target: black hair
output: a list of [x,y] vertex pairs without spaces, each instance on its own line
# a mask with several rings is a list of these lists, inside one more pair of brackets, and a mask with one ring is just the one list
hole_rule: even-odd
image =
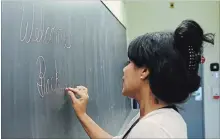
[[192,20],[184,20],[177,28],[174,32],[158,32],[148,33],[140,36],[136,38],[129,44],[128,51],[128,56],[131,61],[138,67],[147,67],[150,72],[148,78],[149,82],[152,93],[159,99],[169,104],[175,104],[184,102],[188,98],[192,92],[196,91],[200,86],[201,79],[199,75],[198,76],[198,71],[202,53],[202,46],[204,41],[214,44],[214,34],[203,34],[203,31],[199,24]]

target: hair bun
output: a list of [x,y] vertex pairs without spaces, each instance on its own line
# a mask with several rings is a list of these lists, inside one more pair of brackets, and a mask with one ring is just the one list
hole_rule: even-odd
[[191,20],[184,20],[178,27],[175,31],[174,34],[174,38],[176,45],[177,49],[185,49],[180,47],[184,46],[193,46],[193,48],[197,53],[200,52],[202,46],[203,36],[203,31],[202,29],[195,21]]
[[214,34],[211,33],[203,34],[203,30],[199,24],[193,20],[185,20],[181,22],[181,23],[176,29],[174,33],[175,47],[181,51],[182,49],[186,49],[184,47],[192,46],[195,52],[197,53],[201,53],[201,49],[202,47],[203,41],[213,44],[214,44]]
[[188,72],[187,92],[190,93],[197,90],[199,88],[200,84],[200,78],[198,74],[199,65],[201,60],[202,48],[203,41],[214,44],[214,34],[208,33],[210,34],[203,34],[203,30],[198,23],[192,20],[185,20],[181,22],[181,23],[177,28],[174,33],[174,47],[180,55],[182,58],[185,64],[186,69]]

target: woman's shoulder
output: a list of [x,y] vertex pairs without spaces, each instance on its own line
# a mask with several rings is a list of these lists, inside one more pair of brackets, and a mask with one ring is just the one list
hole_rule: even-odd
[[151,113],[147,116],[143,118],[143,121],[148,122],[153,122],[158,125],[164,127],[168,127],[166,126],[170,127],[174,126],[174,128],[179,127],[181,127],[185,129],[186,128],[186,124],[185,121],[179,112],[178,112],[173,109],[166,108],[157,110],[156,111]]
[[179,113],[172,109],[160,109],[162,110],[157,110],[151,113],[150,113],[141,119],[138,123],[133,129],[129,135],[130,138],[174,138],[187,138],[187,131],[186,124],[182,117]]

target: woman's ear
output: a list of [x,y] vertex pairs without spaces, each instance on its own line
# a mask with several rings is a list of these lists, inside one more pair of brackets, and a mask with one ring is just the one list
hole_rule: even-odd
[[140,78],[144,80],[149,76],[149,70],[146,68],[142,68],[141,73],[141,74]]

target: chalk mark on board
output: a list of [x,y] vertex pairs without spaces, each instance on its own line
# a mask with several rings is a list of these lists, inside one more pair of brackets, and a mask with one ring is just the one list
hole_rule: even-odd
[[52,34],[55,28],[54,26],[53,28],[51,28],[50,36],[50,40],[48,42],[49,44],[51,40],[52,42]]
[[20,28],[20,41],[24,41],[26,37],[27,34],[28,22],[26,24],[26,29],[25,34],[23,38],[21,36],[23,35],[21,35],[23,23],[24,13],[24,8],[22,4],[22,14]]
[[25,34],[23,38],[21,38],[22,35],[21,35],[23,23],[24,13],[24,8],[22,4],[22,15],[20,27],[20,39],[22,41],[26,40],[25,39],[27,34],[28,22],[26,24],[26,29]]
[[[71,45],[71,40],[72,36],[71,31],[70,31],[69,32],[69,42],[68,40],[69,46],[67,46],[66,42],[67,44],[67,36],[66,38],[64,42],[65,42],[64,47],[65,48],[71,48],[72,44]],[[70,29],[71,30],[71,16],[69,16],[69,22],[68,23],[70,27]]]
[[[47,26],[45,31],[45,27],[44,20],[45,20],[44,13],[45,10],[41,6],[40,21],[40,27],[34,27],[36,20],[37,22],[35,15],[36,11],[35,10],[35,6],[36,5],[32,4],[32,21],[30,25],[30,21],[28,21],[24,22],[25,15],[26,9],[23,4],[21,9],[22,11],[20,29],[20,41],[23,42],[29,43],[32,42],[36,42],[40,43],[40,42],[48,44],[48,43],[53,42],[56,44],[63,44],[64,46],[64,48],[70,48],[72,47],[71,40],[72,36],[71,29],[71,16],[69,16],[68,27],[70,27],[70,29],[68,29],[66,33],[63,28],[56,28],[55,26],[51,27]],[[29,33],[30,31],[30,35]]]
[[[60,86],[59,80],[59,76],[57,67],[57,63],[55,59],[55,79],[53,76],[47,79],[45,78],[46,72],[47,71],[46,64],[45,60],[43,56],[39,56],[37,59],[36,63],[39,67],[39,71],[38,76],[39,79],[37,83],[38,94],[43,98],[45,95],[51,93],[49,92],[53,92],[57,90],[55,89],[61,89]],[[53,80],[54,78],[55,82],[54,84]]]
[[61,35],[62,29],[58,29],[57,34],[57,44],[61,43],[60,42],[60,38],[62,41],[62,35],[61,37],[62,33]]
[[41,33],[40,39],[36,41],[39,42],[42,40],[42,39],[44,31],[44,19],[43,12],[43,8],[41,8],[41,30],[39,30]]
[[34,8],[34,4],[31,6],[33,7],[32,10],[32,22],[31,31],[28,42],[26,39],[27,35],[27,33],[29,24],[30,23],[26,22],[25,34],[22,39],[22,31],[24,16],[24,8],[22,4],[22,15],[20,27],[20,41],[24,41],[24,39],[26,43],[29,43],[31,40],[33,33],[34,19],[35,9]]
[[45,42],[47,35],[47,33],[50,27],[46,27],[48,28],[46,29],[44,38],[43,42]]
[[34,3],[33,6],[32,4],[33,8],[32,15],[33,13],[32,18],[32,24],[31,33],[29,39],[26,43],[29,43],[31,40],[33,33],[34,19],[35,10],[34,7]]
[[[39,36],[39,33],[38,28],[36,28],[35,31],[35,37],[36,39],[33,40],[34,42],[38,40]],[[38,34],[38,35],[36,35],[37,32]],[[36,36],[37,36],[37,37],[36,37]]]
[[58,73],[56,61],[55,59],[55,70],[56,74],[55,79],[56,77],[56,85],[55,83],[56,87],[59,87],[59,82]]
[[[44,97],[45,91],[44,89],[45,77],[44,77],[46,72],[46,68],[45,61],[43,57],[44,56],[39,56],[37,59],[36,64],[39,64],[39,76],[40,84],[38,81],[37,84],[38,92],[41,97]],[[44,70],[42,69],[42,65],[44,65]]]
[[72,36],[71,32],[69,36],[69,42],[68,40],[69,46],[67,46],[67,36],[65,40],[64,48],[71,48],[72,45],[70,41],[72,40],[70,39]]

